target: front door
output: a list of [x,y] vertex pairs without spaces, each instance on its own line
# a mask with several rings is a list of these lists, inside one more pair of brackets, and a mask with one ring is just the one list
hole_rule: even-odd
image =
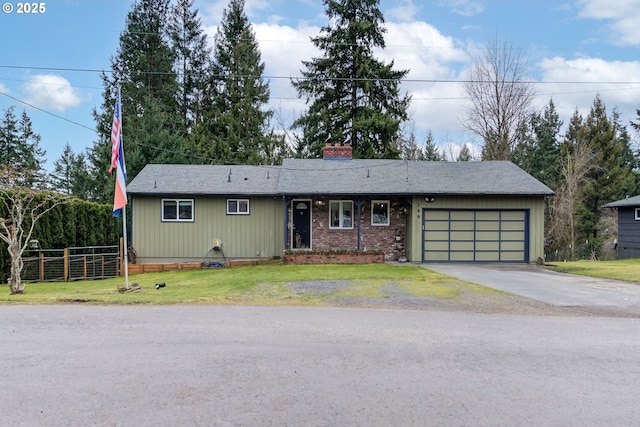
[[293,206],[293,214],[292,247],[294,249],[311,249],[311,201],[307,200],[294,200],[292,204]]

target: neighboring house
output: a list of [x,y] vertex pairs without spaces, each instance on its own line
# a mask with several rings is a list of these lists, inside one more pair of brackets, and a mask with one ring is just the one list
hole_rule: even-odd
[[219,240],[226,259],[280,257],[285,249],[381,249],[388,260],[406,259],[412,262],[480,261],[485,262],[534,262],[544,255],[543,239],[545,198],[554,194],[550,189],[510,162],[442,162],[351,159],[351,146],[326,145],[323,159],[284,159],[282,166],[237,166],[147,165],[126,188],[132,197],[132,244],[136,249],[139,262],[180,262],[204,260]]
[[617,250],[619,259],[634,258],[640,258],[640,195],[628,198],[610,203],[605,205],[606,208],[615,208],[618,212],[618,229]]

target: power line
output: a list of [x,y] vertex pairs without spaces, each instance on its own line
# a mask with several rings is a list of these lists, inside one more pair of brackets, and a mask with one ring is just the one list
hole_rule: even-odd
[[[323,77],[327,81],[398,81],[412,83],[493,83],[493,80],[484,80],[446,79],[411,78],[393,79],[371,78],[333,77]],[[505,81],[505,83],[540,84],[540,85],[553,84],[592,84],[619,85],[640,84],[640,81],[596,81],[592,80],[586,81],[579,81],[575,80],[565,81],[545,81],[527,80],[522,82],[510,81]],[[14,65],[6,65],[0,64],[0,68],[51,71],[79,72],[108,73],[114,74],[114,70],[53,67],[26,66]],[[251,78],[303,80],[304,76],[254,75],[242,75],[238,74],[228,75],[215,74],[211,77],[230,78]],[[173,75],[182,73],[170,72],[142,71],[135,71],[136,74],[143,75]],[[185,73],[195,75],[200,73]]]

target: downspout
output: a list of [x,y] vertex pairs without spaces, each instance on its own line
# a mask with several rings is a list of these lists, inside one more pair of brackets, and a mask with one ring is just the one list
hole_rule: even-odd
[[361,200],[354,201],[356,202],[355,203],[357,208],[357,215],[358,219],[357,228],[357,250],[361,250],[361,208],[365,201]]
[[289,212],[288,208],[290,204],[290,200],[288,200],[286,196],[283,196],[283,200],[284,220],[283,228],[284,238],[284,247],[285,249],[289,249],[288,240],[288,230],[289,216]]

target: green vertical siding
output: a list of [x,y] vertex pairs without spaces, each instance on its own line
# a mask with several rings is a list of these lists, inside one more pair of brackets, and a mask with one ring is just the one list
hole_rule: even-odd
[[161,222],[161,198],[143,197],[133,197],[132,243],[141,262],[175,262],[203,260],[211,250],[216,239],[221,239],[224,255],[228,258],[269,258],[282,255],[283,247],[283,208],[281,199],[272,197],[250,197],[250,215],[226,215],[226,198],[218,197],[194,197],[194,222]]
[[409,260],[413,262],[422,262],[422,212],[424,208],[431,209],[517,209],[529,210],[529,262],[534,262],[544,255],[544,197],[492,197],[488,196],[470,197],[444,197],[434,196],[434,202],[426,202],[424,196],[414,196],[409,219],[408,230],[410,230],[407,247]]

